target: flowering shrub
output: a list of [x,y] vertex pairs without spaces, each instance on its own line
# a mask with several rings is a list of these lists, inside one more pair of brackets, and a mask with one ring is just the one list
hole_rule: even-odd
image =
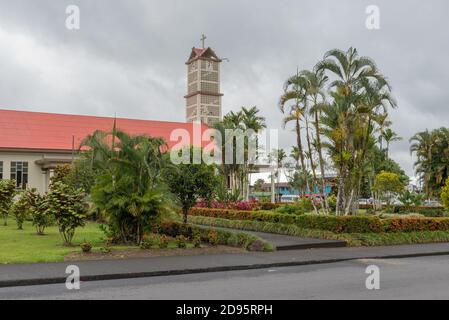
[[[165,221],[159,225],[159,232],[164,236],[177,237],[182,235],[186,238],[196,238],[198,242],[206,242],[213,246],[220,245],[226,245],[245,248],[251,251],[271,251],[274,249],[272,245],[262,240],[254,235],[242,232],[243,233],[236,233],[220,229],[203,228],[189,224],[184,224],[174,221]],[[256,246],[251,246],[255,241],[261,242]],[[259,244],[263,244],[262,249]],[[209,209],[200,209],[203,210],[211,210]]]
[[293,215],[277,213],[241,211],[226,209],[216,209],[194,208],[190,210],[190,215],[227,219],[230,220],[245,220],[267,222],[285,224],[293,224],[300,228],[322,230],[330,231],[336,233],[359,233],[404,232],[427,231],[449,231],[449,218],[392,218],[382,219],[378,217],[362,216],[329,216],[307,215]]
[[249,201],[242,201],[226,203],[218,201],[212,201],[208,206],[208,203],[204,201],[197,202],[196,207],[199,208],[223,209],[232,209],[245,211],[249,211],[260,210],[261,208],[261,204],[256,200],[251,200]]

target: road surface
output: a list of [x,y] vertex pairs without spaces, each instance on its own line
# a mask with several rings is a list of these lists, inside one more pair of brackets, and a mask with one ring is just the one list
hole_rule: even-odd
[[[276,299],[449,299],[449,256],[383,260],[360,260],[341,263],[269,269],[211,273],[132,279],[91,282],[82,282],[79,291],[68,291],[64,284],[6,288],[0,288],[0,299],[177,299],[181,300],[188,299],[249,299],[253,300]],[[367,290],[365,282],[369,275],[364,272],[369,265],[377,265],[380,270],[380,290]]]

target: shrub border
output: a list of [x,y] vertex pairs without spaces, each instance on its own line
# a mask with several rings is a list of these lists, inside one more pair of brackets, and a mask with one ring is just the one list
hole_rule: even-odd
[[234,220],[246,220],[263,222],[278,223],[297,226],[304,229],[310,229],[330,231],[334,233],[383,233],[406,232],[429,231],[449,231],[449,218],[422,218],[418,217],[388,218],[382,219],[375,216],[335,216],[313,215],[293,215],[277,213],[263,212],[242,211],[222,209],[192,208],[189,213],[192,216],[201,216]]
[[196,216],[190,216],[189,221],[193,223],[217,227],[230,228],[260,232],[264,232],[294,236],[346,241],[349,247],[401,245],[435,243],[449,242],[449,231],[432,231],[410,232],[386,233],[370,233],[336,234],[328,231],[318,230],[303,229],[293,225],[285,225],[277,223],[271,223],[255,221],[228,220],[224,219]]
[[275,246],[255,235],[244,232],[237,232],[239,233],[214,228],[202,227],[190,224],[185,224],[175,221],[166,221],[161,223],[158,229],[159,233],[174,237],[182,235],[190,239],[194,239],[194,236],[199,235],[203,242],[209,242],[209,232],[212,231],[216,232],[218,236],[218,244],[242,248],[251,251],[263,251],[267,252],[276,250]]

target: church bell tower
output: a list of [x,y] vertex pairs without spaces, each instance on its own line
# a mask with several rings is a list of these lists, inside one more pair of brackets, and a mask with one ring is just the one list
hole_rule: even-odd
[[186,63],[187,67],[187,95],[185,96],[186,102],[186,122],[200,122],[209,125],[221,120],[221,115],[222,111],[221,107],[222,93],[220,93],[220,64],[222,61],[210,47],[205,48],[205,43],[206,37],[203,35],[201,39],[202,43],[202,48],[192,48],[190,56]]

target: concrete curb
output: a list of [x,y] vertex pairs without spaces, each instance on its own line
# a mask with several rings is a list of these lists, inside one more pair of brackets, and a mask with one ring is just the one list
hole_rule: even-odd
[[[161,271],[106,274],[81,276],[81,281],[101,281],[108,280],[129,279],[153,277],[206,273],[249,270],[272,268],[314,265],[326,264],[366,259],[398,259],[449,255],[449,252],[439,251],[440,252],[413,253],[400,255],[370,256],[364,256],[344,258],[325,259],[304,261],[281,262],[261,264],[240,265],[230,266],[224,266],[205,268],[171,270]],[[12,287],[29,286],[57,284],[61,284],[66,282],[66,277],[56,277],[54,278],[45,278],[25,279],[0,281],[0,288]]]

